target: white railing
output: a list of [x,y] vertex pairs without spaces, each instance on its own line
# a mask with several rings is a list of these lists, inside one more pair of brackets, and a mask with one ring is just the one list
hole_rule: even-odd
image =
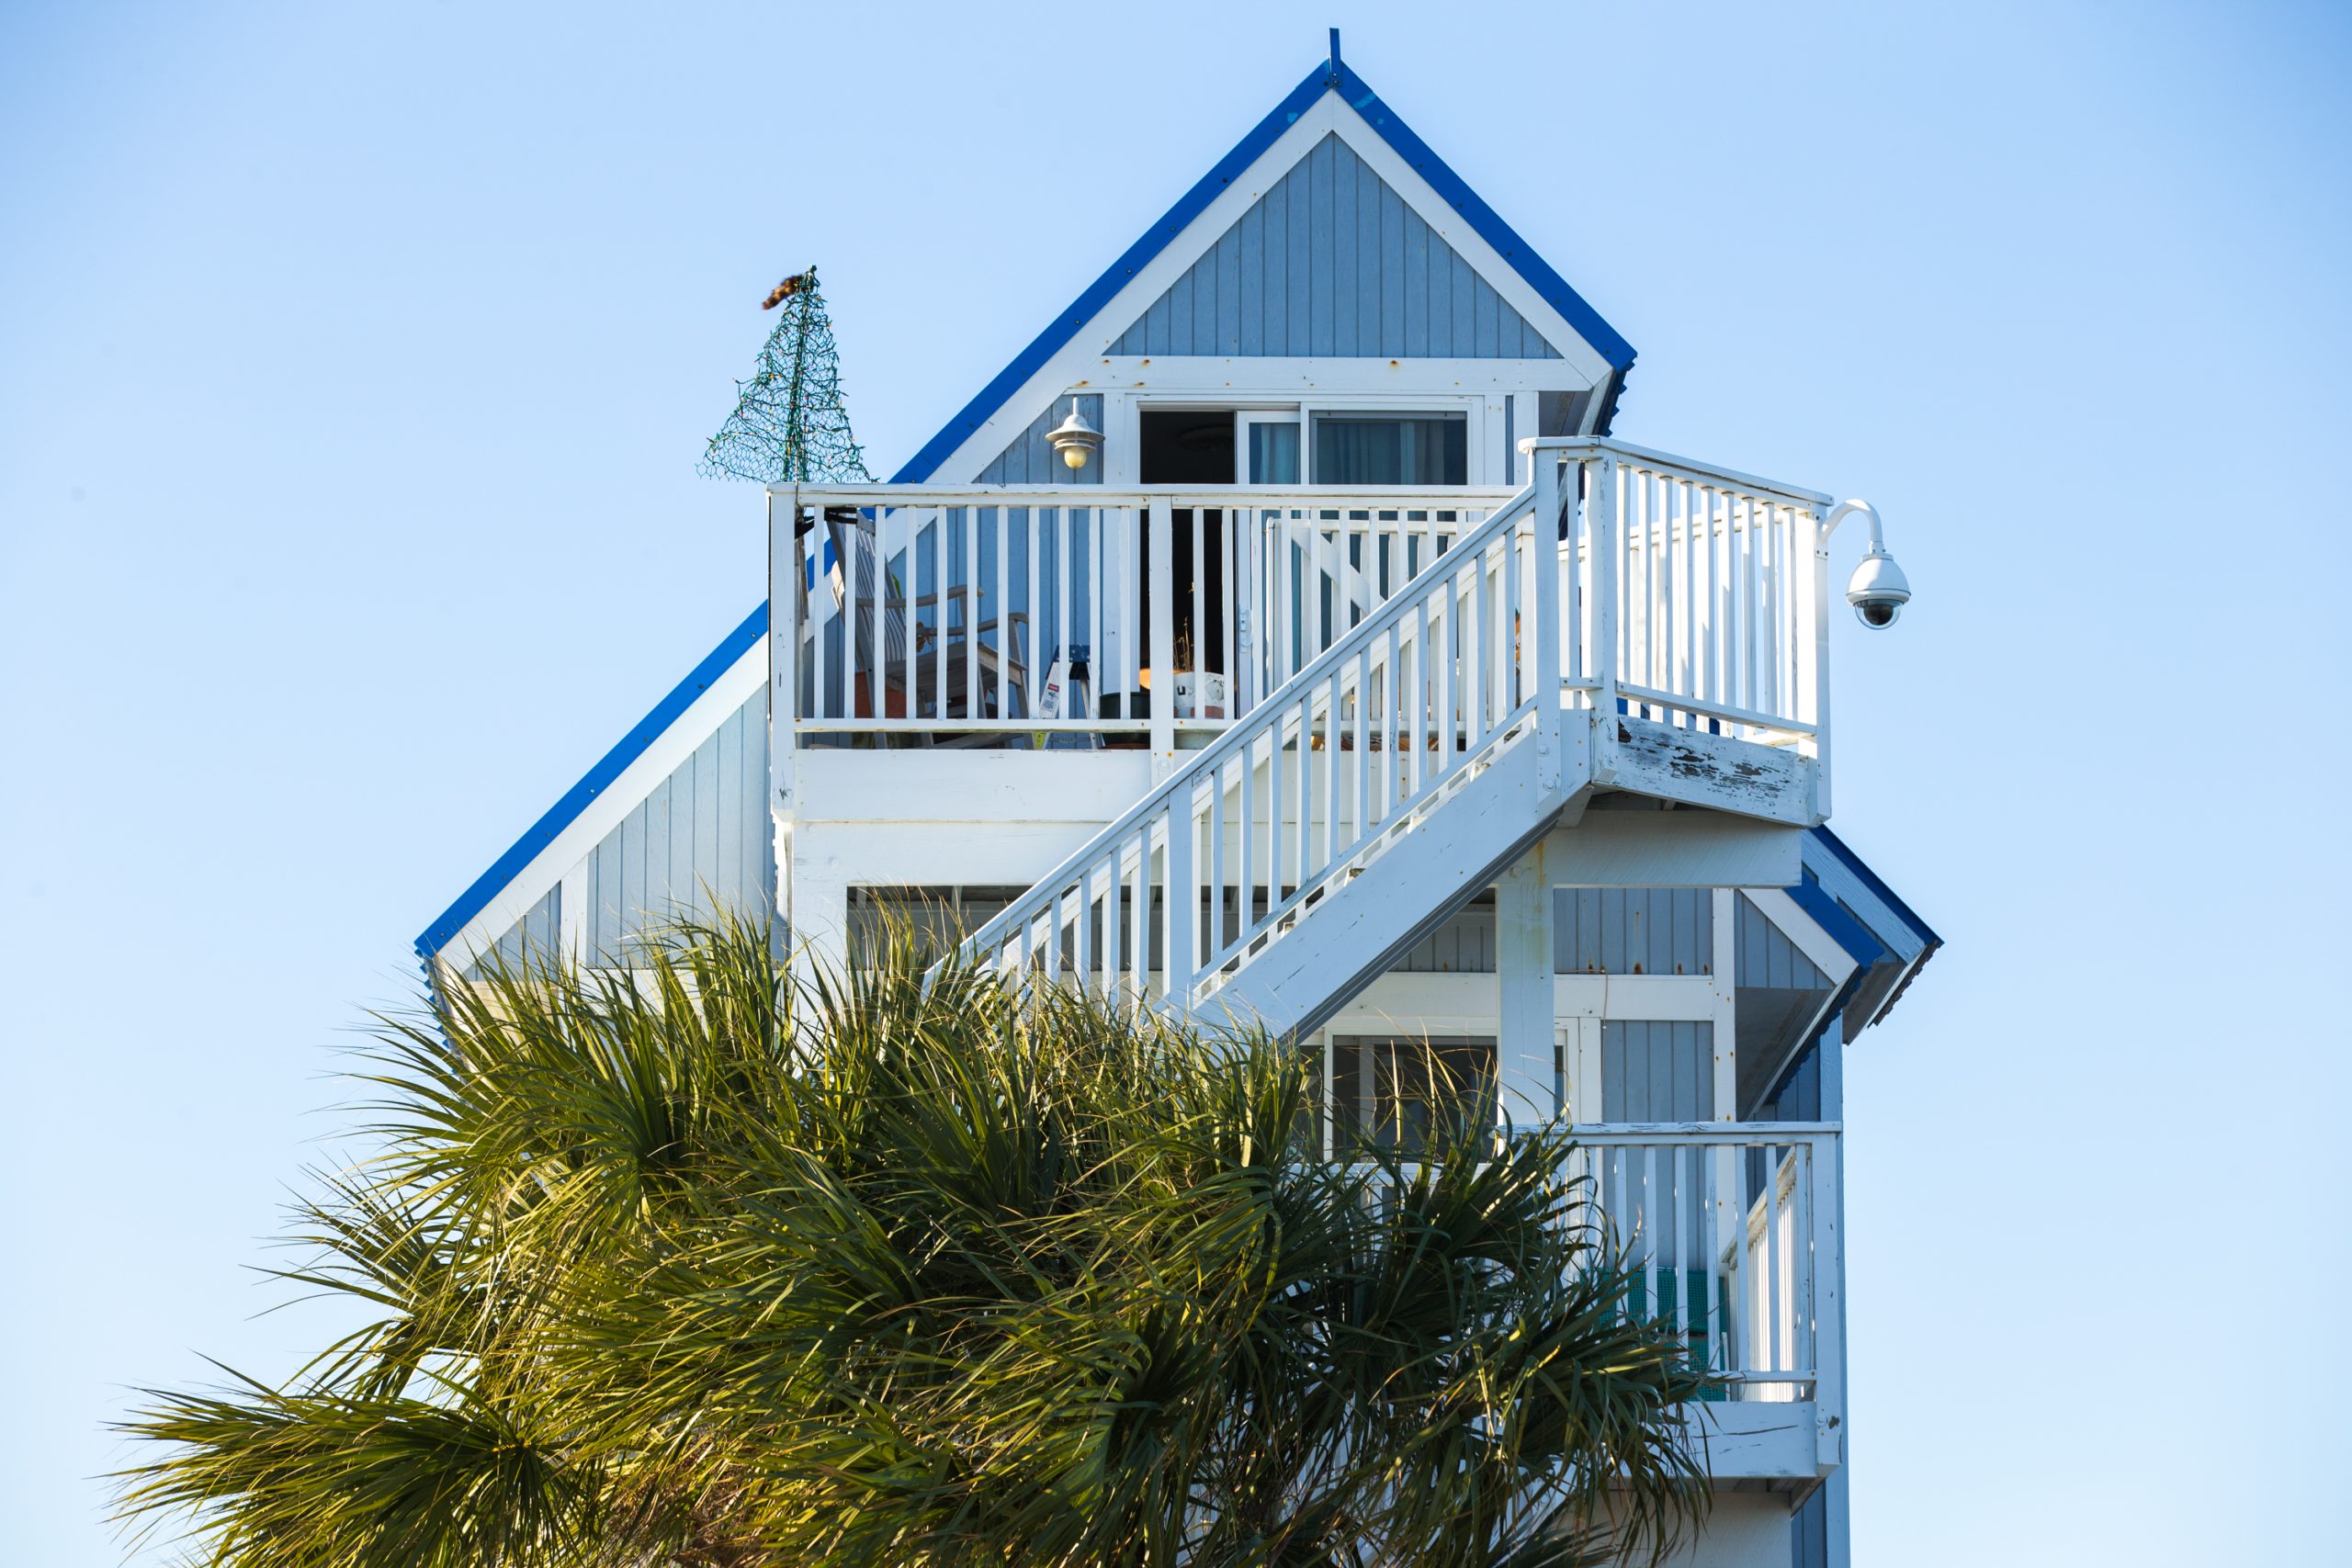
[[[774,646],[797,733],[903,730],[976,739],[1056,730],[1129,733],[1172,752],[1178,729],[1215,729],[1235,721],[1406,586],[1510,498],[1493,490],[869,486],[772,486],[773,600],[790,615]],[[1571,703],[1825,757],[1827,743],[1826,496],[1608,439],[1551,438],[1523,444],[1561,482],[1561,679]],[[1081,669],[1085,685],[1047,683],[1062,660]]]
[[1513,491],[1456,490],[1399,493],[1390,500],[1337,491],[1249,497],[1229,513],[1250,541],[1252,624],[1265,628],[1258,646],[1261,690],[1274,690],[1437,559],[1455,540],[1514,498]]
[[1587,439],[1532,442],[1536,482],[1476,525],[1399,503],[1394,527],[1368,502],[1354,520],[1332,498],[1253,499],[1227,512],[1258,545],[1262,619],[1283,647],[1257,667],[1278,683],[1201,750],[1176,753],[1170,776],[971,939],[967,947],[995,964],[1157,998],[1187,1011],[1303,917],[1336,880],[1394,841],[1532,724],[1558,725],[1566,708],[1628,715],[1821,758],[1826,746],[1825,568],[1819,525],[1826,498],[1614,443]]
[[1187,1010],[1317,903],[1336,881],[1393,842],[1511,743],[1559,718],[1556,536],[1536,486],[1453,539],[1401,587],[1363,617],[1118,819],[967,942],[966,950],[1000,967],[1161,1000]]
[[1634,1269],[1633,1311],[1671,1323],[1689,1346],[1693,1361],[1726,1379],[1736,1400],[1815,1401],[1835,1410],[1842,1397],[1838,1125],[1831,1123],[1706,1123],[1579,1125],[1570,1176],[1591,1181],[1591,1198],[1610,1238]]
[[1820,528],[1831,498],[1619,442],[1585,438],[1531,443],[1567,467],[1563,491],[1575,499],[1571,550],[1563,548],[1566,683],[1595,694],[1597,705],[1672,724],[1824,756],[1827,734],[1826,557]]
[[[1167,751],[1178,728],[1216,728],[1231,722],[1402,587],[1512,492],[1474,490],[1019,487],[784,486],[772,487],[772,601],[791,616],[775,646],[797,733],[914,731],[934,736],[1052,731],[1148,733]],[[1073,680],[1048,686],[1057,661],[1082,671],[1084,696]]]

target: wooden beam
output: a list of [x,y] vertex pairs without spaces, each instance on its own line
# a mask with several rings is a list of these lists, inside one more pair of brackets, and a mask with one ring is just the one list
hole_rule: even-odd
[[1807,828],[1823,820],[1816,805],[1819,769],[1813,761],[1785,750],[1634,716],[1602,712],[1594,716],[1600,741],[1594,755],[1596,782],[1661,798]]
[[1546,844],[1542,840],[1497,880],[1497,940],[1498,1113],[1506,1125],[1547,1120],[1556,1110],[1553,1067],[1556,1010],[1555,977],[1554,899],[1545,864]]
[[1653,887],[1783,887],[1801,879],[1803,829],[1727,813],[1698,809],[1587,809],[1574,827],[1554,831],[1546,863],[1555,886]]

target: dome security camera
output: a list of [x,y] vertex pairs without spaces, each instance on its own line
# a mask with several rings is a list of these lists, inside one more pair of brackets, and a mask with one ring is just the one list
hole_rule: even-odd
[[1911,595],[1904,572],[1877,542],[1859,564],[1849,580],[1846,596],[1863,626],[1882,630],[1894,625]]
[[1849,500],[1833,508],[1825,522],[1822,536],[1826,539],[1849,514],[1859,513],[1868,518],[1871,547],[1849,579],[1846,596],[1862,625],[1872,629],[1884,629],[1894,625],[1912,594],[1906,578],[1884,547],[1881,520],[1875,509],[1867,501]]

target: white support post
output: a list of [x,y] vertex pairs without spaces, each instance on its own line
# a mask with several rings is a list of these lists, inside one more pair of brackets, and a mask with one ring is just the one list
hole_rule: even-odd
[[1562,774],[1561,626],[1558,564],[1559,558],[1560,465],[1556,452],[1537,447],[1532,440],[1521,444],[1533,467],[1534,510],[1531,542],[1534,600],[1534,655],[1539,787],[1548,795],[1559,791]]
[[1559,1110],[1553,1087],[1556,999],[1553,925],[1554,902],[1545,840],[1541,840],[1497,882],[1498,1057],[1498,1120],[1505,1125],[1546,1120]]
[[1730,1121],[1737,1119],[1737,1080],[1736,998],[1736,929],[1739,893],[1734,888],[1711,889],[1713,942],[1710,963],[1713,1008],[1713,1092],[1716,1120]]
[[1620,545],[1619,512],[1620,473],[1617,455],[1609,452],[1594,470],[1595,493],[1588,508],[1589,547],[1591,558],[1591,602],[1587,608],[1593,626],[1592,643],[1593,668],[1587,674],[1597,682],[1595,723],[1603,725],[1602,735],[1613,735],[1617,711]]
[[[1816,1302],[1825,1335],[1815,1350],[1817,1369],[1826,1380],[1815,1391],[1816,1410],[1827,1410],[1838,1419],[1837,1427],[1825,1429],[1818,1439],[1835,1437],[1837,1470],[1828,1477],[1825,1502],[1829,1568],[1847,1568],[1850,1562],[1849,1486],[1851,1450],[1843,1394],[1848,1378],[1842,1240],[1845,1215],[1842,1135],[1824,1140],[1832,1171],[1830,1207],[1826,1211],[1834,1227],[1826,1245],[1817,1237],[1815,1269],[1833,1284],[1834,1303]],[[1833,1017],[1816,1044],[1822,1121],[1843,1124],[1843,1021]]]
[[1260,696],[1259,664],[1265,616],[1260,609],[1265,594],[1263,552],[1266,511],[1253,513],[1250,525],[1239,531],[1238,588],[1227,588],[1227,615],[1236,616],[1237,671],[1231,676],[1235,685],[1233,715],[1238,717],[1252,712]]
[[[849,886],[848,873],[824,839],[810,843],[804,832],[798,842],[786,841],[799,863],[786,862],[778,881],[788,886],[787,917],[793,953],[840,973],[848,964]],[[783,886],[779,888],[780,904],[787,896]]]
[[1149,702],[1149,741],[1154,782],[1166,777],[1175,764],[1175,657],[1174,628],[1177,591],[1172,570],[1172,511],[1167,497],[1153,497],[1148,505],[1147,560],[1151,604],[1148,649],[1152,676]]
[[[1181,1015],[1190,1013],[1193,984],[1198,965],[1196,952],[1200,905],[1194,880],[1194,836],[1190,787],[1180,787],[1169,803],[1163,882],[1163,924],[1165,945],[1163,985],[1168,1007]],[[1154,723],[1158,723],[1159,706],[1154,705]]]
[[[1739,893],[1734,888],[1710,889],[1712,937],[1710,976],[1713,1002],[1713,1087],[1716,1120],[1727,1122],[1737,1119],[1736,937]],[[1736,1199],[1747,1155],[1743,1149],[1725,1145],[1713,1153],[1712,1234],[1722,1237],[1737,1236],[1744,1249],[1748,1213]]]
[[1814,1330],[1812,1351],[1815,1373],[1816,1469],[1826,1476],[1845,1463],[1845,1368],[1842,1227],[1842,1151],[1838,1135],[1820,1134],[1812,1139],[1808,1208],[1812,1224],[1811,1311]]
[[779,525],[775,491],[767,493],[769,547],[768,597],[770,807],[779,821],[793,808],[797,696],[797,608],[801,579],[800,547],[793,532],[798,513],[797,486],[790,492]]
[[767,493],[769,548],[768,637],[769,776],[767,795],[771,827],[769,852],[775,872],[775,908],[771,917],[791,930],[793,862],[790,823],[796,809],[798,610],[803,577],[800,546],[794,532],[798,513],[797,486],[788,493],[779,525],[775,491]]
[[1813,624],[1809,635],[1801,637],[1802,690],[1808,694],[1810,711],[1800,715],[1813,723],[1816,773],[1815,816],[1826,821],[1832,812],[1830,666],[1829,650],[1829,539],[1819,513],[1808,512],[1814,557],[1805,585]]

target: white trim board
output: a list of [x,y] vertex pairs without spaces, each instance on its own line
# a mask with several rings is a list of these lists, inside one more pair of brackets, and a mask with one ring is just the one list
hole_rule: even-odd
[[1216,406],[1245,406],[1256,400],[1276,407],[1295,405],[1300,398],[1318,392],[1376,395],[1408,410],[1416,400],[1496,392],[1560,391],[1561,360],[1264,356],[1123,355],[1099,358],[1093,379],[1075,381],[1068,390],[1081,392],[1143,392],[1170,397],[1196,393],[1214,398]]
[[1833,991],[1845,983],[1858,966],[1856,961],[1781,887],[1745,887],[1739,891],[1826,976]]
[[1547,865],[1554,886],[1722,888],[1753,886],[1778,888],[1795,883],[1803,874],[1802,848],[1804,829],[1702,807],[1668,809],[1587,809],[1574,826],[1554,829],[1547,845]]

